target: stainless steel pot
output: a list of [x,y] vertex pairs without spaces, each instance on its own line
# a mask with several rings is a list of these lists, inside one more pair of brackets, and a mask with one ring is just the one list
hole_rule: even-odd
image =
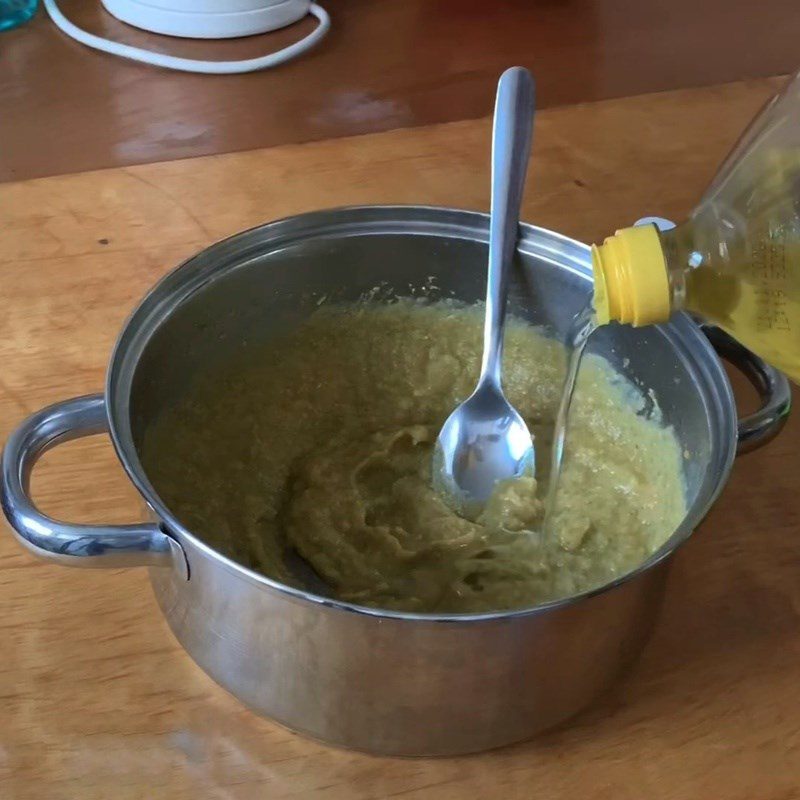
[[[454,754],[490,748],[524,739],[572,715],[608,686],[643,645],[658,608],[669,558],[704,516],[726,482],[736,451],[761,444],[778,431],[789,408],[789,385],[780,374],[716,332],[712,340],[751,377],[763,398],[763,410],[737,423],[734,400],[726,375],[707,337],[688,317],[679,315],[668,325],[638,330],[612,326],[598,333],[590,348],[605,355],[619,371],[656,393],[664,415],[691,456],[684,466],[689,510],[677,532],[641,568],[601,589],[528,610],[465,616],[438,616],[388,612],[352,606],[281,585],[227,559],[181,525],[159,498],[137,455],[144,431],[162,409],[187,390],[192,375],[213,359],[226,359],[249,343],[296,324],[314,309],[320,297],[354,299],[382,284],[402,292],[434,282],[438,293],[474,302],[483,295],[488,229],[485,215],[447,209],[415,207],[366,207],[319,212],[270,223],[211,246],[165,277],[140,304],[122,331],[110,363],[105,394],[78,398],[46,408],[25,421],[7,441],[2,464],[2,508],[21,542],[42,557],[75,566],[147,565],[158,602],[179,641],[209,675],[256,711],[298,731],[332,743],[384,754]],[[122,464],[153,513],[155,521],[128,526],[73,525],[50,519],[35,508],[28,493],[29,474],[42,451],[63,441],[108,430]],[[591,290],[588,248],[549,231],[522,225],[513,297],[515,312],[562,335]]]

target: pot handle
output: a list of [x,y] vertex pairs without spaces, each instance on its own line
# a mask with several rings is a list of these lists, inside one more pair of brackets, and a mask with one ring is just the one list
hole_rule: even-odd
[[711,325],[704,324],[700,326],[717,354],[741,371],[757,391],[761,399],[762,406],[755,412],[738,420],[738,433],[737,454],[749,452],[766,444],[779,433],[786,421],[791,408],[791,389],[788,379],[779,371],[765,362],[719,328]]
[[108,425],[104,397],[100,393],[71,399],[50,406],[30,416],[9,437],[2,455],[2,483],[0,491],[3,512],[20,541],[37,556],[65,565],[85,567],[120,567],[150,565],[175,566],[184,577],[188,576],[186,559],[180,544],[153,523],[111,526],[101,525],[76,525],[54,520],[37,509],[29,494],[30,475],[40,456],[47,450],[63,442],[107,431]]

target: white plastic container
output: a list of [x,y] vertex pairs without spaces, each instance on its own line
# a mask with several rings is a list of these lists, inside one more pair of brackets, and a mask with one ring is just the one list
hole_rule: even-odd
[[124,22],[151,32],[180,37],[217,39],[239,37],[262,33],[284,27],[297,21],[309,13],[312,0],[102,0],[103,6],[114,16]]

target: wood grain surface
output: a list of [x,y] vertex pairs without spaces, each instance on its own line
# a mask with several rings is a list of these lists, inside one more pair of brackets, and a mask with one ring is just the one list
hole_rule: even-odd
[[[578,719],[529,743],[473,757],[432,760],[383,759],[326,748],[256,717],[203,674],[179,648],[159,614],[144,570],[80,571],[37,562],[4,532],[0,542],[0,795],[11,800],[140,800],[162,798],[229,800],[308,798],[327,800],[526,798],[785,800],[800,797],[800,556],[797,476],[800,472],[800,424],[795,417],[775,442],[738,462],[727,490],[702,528],[676,556],[664,612],[651,643],[628,679]],[[317,207],[360,202],[421,202],[487,208],[489,122],[479,120],[254,152],[46,179],[0,186],[0,439],[30,411],[68,396],[99,390],[112,341],[134,303],[161,274],[208,242],[264,220]],[[743,124],[773,90],[775,82],[755,82],[552,110],[539,115],[524,218],[583,239],[594,239],[646,213],[680,217],[689,210]],[[68,520],[119,522],[137,519],[138,501],[103,436],[52,450],[35,474],[34,493],[46,510]]]
[[[531,68],[537,77],[540,107],[787,73],[799,67],[800,9],[794,0],[466,0],[324,0],[333,20],[331,33],[316,50],[274,70],[244,76],[198,76],[165,71],[93,51],[62,35],[42,10],[33,22],[0,36],[0,180],[12,180],[263,147],[485,116],[490,111],[497,77],[504,68],[516,62]],[[99,0],[58,0],[65,13],[81,27],[108,38],[185,56],[215,59],[247,58],[278,49],[300,38],[313,25],[309,19],[284,30],[246,39],[208,42],[159,37],[120,23],[103,10]]]

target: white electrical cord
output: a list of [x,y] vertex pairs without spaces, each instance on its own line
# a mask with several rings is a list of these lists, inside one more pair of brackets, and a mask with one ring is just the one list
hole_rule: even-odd
[[204,61],[163,54],[104,39],[79,28],[63,15],[55,0],[43,0],[45,7],[54,23],[68,36],[94,49],[133,60],[169,69],[204,74],[233,74],[251,72],[269,68],[285,62],[313,47],[330,29],[330,17],[324,9],[315,3],[311,3],[309,10],[319,21],[317,27],[303,39],[279,51],[259,57],[238,61]]

